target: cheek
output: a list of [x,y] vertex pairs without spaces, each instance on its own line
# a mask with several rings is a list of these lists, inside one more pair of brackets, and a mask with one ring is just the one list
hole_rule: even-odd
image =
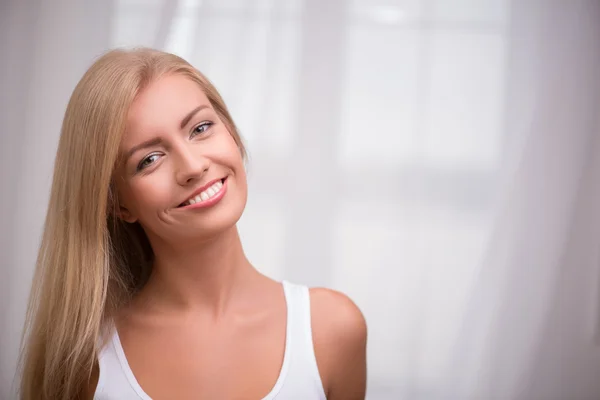
[[235,193],[235,198],[243,204],[245,204],[247,193],[247,179],[245,165],[240,150],[232,136],[228,132],[220,138],[218,157],[214,161],[219,164],[228,169],[233,174],[230,178],[232,181],[231,189],[233,189]]
[[206,145],[210,146],[205,149],[206,155],[212,158],[213,163],[232,170],[237,175],[245,171],[244,164],[241,153],[232,135],[225,129],[223,129],[216,134]]
[[236,163],[236,167],[234,171],[235,175],[236,194],[241,203],[242,209],[245,207],[247,201],[248,191],[247,178],[244,163],[240,156]]
[[221,145],[222,153],[223,158],[226,159],[228,164],[232,166],[233,170],[234,168],[238,174],[245,173],[245,167],[243,158],[240,149],[234,139],[232,135],[227,132],[226,134],[222,136],[222,141]]
[[247,191],[247,179],[245,165],[243,160],[239,151],[236,146],[235,151],[230,152],[229,164],[230,164],[235,176],[236,183],[240,190]]
[[156,171],[151,175],[132,180],[124,191],[126,192],[124,205],[139,217],[150,214],[155,214],[157,210],[163,210],[169,207],[172,191],[169,185],[169,181],[160,176],[163,173]]

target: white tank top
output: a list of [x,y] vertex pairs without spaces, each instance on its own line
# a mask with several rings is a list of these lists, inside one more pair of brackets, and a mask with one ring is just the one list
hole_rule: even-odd
[[[287,320],[285,348],[283,362],[278,379],[272,389],[262,400],[326,400],[316,361],[312,338],[309,291],[307,287],[283,281],[283,285],[287,308]],[[112,337],[99,353],[99,378],[94,397],[95,400],[153,400],[141,388],[129,366],[117,333],[114,329]]]

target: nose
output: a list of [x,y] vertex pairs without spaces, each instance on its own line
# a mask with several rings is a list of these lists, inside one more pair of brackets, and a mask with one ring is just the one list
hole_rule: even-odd
[[178,184],[182,186],[188,185],[202,178],[208,170],[210,166],[210,160],[199,152],[189,148],[180,148],[176,155],[177,160],[176,161],[175,178]]

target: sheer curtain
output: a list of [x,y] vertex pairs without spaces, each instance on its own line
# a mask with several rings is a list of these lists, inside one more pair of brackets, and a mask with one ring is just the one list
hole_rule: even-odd
[[249,259],[261,270],[275,278],[340,289],[350,295],[365,313],[369,328],[368,399],[594,399],[600,397],[600,329],[599,325],[600,149],[600,2],[593,0],[327,0],[116,0],[112,2],[25,0],[0,4],[2,167],[0,317],[0,398],[8,398],[31,275],[45,210],[62,113],[73,86],[94,57],[109,47],[142,45],[158,47],[184,56],[213,80],[227,102],[249,148],[249,203],[239,227]]

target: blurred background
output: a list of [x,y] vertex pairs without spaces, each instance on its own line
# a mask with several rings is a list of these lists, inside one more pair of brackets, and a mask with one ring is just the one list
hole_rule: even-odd
[[247,254],[257,268],[275,278],[338,289],[350,295],[366,315],[368,326],[368,400],[554,399],[600,399],[600,0],[295,0],[1,0],[0,9],[0,399],[9,399],[26,304],[49,193],[53,163],[66,103],[77,81],[95,58],[111,47],[147,45],[180,54],[207,75],[221,92],[249,148],[249,204],[239,226]]

